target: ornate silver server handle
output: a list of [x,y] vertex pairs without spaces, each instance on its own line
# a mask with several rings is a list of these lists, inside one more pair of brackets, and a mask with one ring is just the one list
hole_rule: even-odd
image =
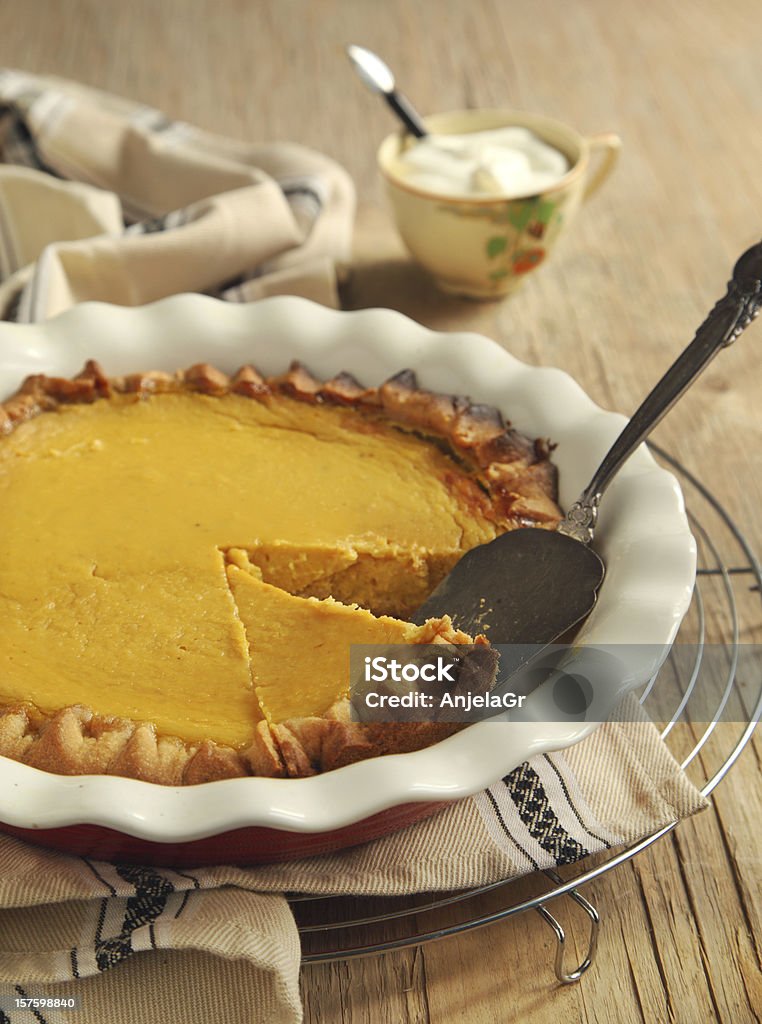
[[698,330],[694,338],[641,404],[602,461],[592,479],[559,526],[558,531],[586,544],[592,541],[597,518],[598,508],[603,493],[624,462],[645,439],[720,350],[732,344],[758,314],[762,305],[762,241],[745,252],[736,263],[725,296],[719,300]]

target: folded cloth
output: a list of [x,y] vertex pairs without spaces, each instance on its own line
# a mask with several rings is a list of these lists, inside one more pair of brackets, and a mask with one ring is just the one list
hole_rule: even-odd
[[292,143],[250,144],[223,138],[168,119],[158,111],[71,82],[0,69],[0,318],[32,323],[53,316],[79,301],[96,300],[136,306],[178,292],[199,291],[236,301],[250,301],[270,294],[297,293],[328,305],[337,306],[336,272],[349,258],[355,201],[352,181],[340,166],[321,154]]
[[450,807],[417,825],[357,848],[298,862],[249,868],[227,866],[177,870],[103,863],[49,852],[0,835],[0,998],[9,1024],[34,1019],[7,1009],[14,997],[78,997],[77,1016],[43,1009],[41,1018],[52,1024],[74,1019],[80,1024],[120,1024],[135,1020],[160,1020],[163,1024],[215,1018],[230,1024],[265,1020],[270,1024],[294,1024],[302,1019],[298,985],[300,946],[294,918],[282,893],[403,895],[423,891],[460,889],[574,862],[590,854],[631,842],[702,808],[706,802],[686,777],[632,697],[619,720],[608,722],[582,743],[566,751],[535,757],[486,791]]

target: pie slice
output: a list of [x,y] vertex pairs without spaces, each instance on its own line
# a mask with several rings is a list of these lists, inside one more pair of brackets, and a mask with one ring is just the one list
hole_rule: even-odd
[[53,772],[116,773],[168,784],[184,784],[243,774],[296,775],[329,769],[356,759],[432,743],[453,726],[369,726],[349,722],[345,679],[336,675],[352,642],[470,642],[444,618],[418,628],[405,621],[466,550],[516,526],[554,527],[560,516],[549,444],[517,435],[494,410],[423,390],[407,371],[377,389],[366,389],[345,373],[323,384],[299,366],[267,382],[250,366],[230,377],[204,365],[174,375],[151,373],[110,380],[93,362],[74,381],[33,376],[0,410],[0,673],[0,753]]
[[241,565],[241,552],[230,552],[233,563],[227,567],[228,580],[248,641],[252,682],[282,763],[278,773],[304,775],[356,761],[360,750],[365,757],[388,752],[390,747],[399,750],[407,737],[415,736],[414,748],[441,739],[456,729],[436,723],[362,725],[351,721],[349,710],[349,658],[351,645],[472,644],[473,638],[453,628],[450,618],[431,619],[423,627],[387,616],[376,616],[356,605],[348,606],[335,600],[297,597],[264,582],[257,571]]

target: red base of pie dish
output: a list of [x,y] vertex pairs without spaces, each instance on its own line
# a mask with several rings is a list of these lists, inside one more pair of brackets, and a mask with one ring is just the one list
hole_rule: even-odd
[[134,837],[100,826],[85,824],[49,829],[24,829],[1,823],[0,830],[22,840],[69,854],[85,856],[100,860],[171,867],[193,867],[223,864],[250,865],[306,858],[362,844],[413,824],[431,815],[446,805],[440,802],[411,803],[392,808],[340,829],[318,833],[298,833],[260,827],[247,827],[184,843],[161,843]]

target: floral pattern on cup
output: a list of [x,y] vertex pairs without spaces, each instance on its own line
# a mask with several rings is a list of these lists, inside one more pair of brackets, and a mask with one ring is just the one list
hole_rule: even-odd
[[439,206],[439,210],[461,217],[484,220],[495,226],[495,233],[488,236],[485,243],[485,252],[489,267],[487,277],[496,289],[503,288],[505,278],[516,275],[522,275],[536,268],[546,258],[547,250],[543,242],[552,243],[563,222],[563,196],[553,200],[541,195],[475,207],[469,204],[444,203]]

